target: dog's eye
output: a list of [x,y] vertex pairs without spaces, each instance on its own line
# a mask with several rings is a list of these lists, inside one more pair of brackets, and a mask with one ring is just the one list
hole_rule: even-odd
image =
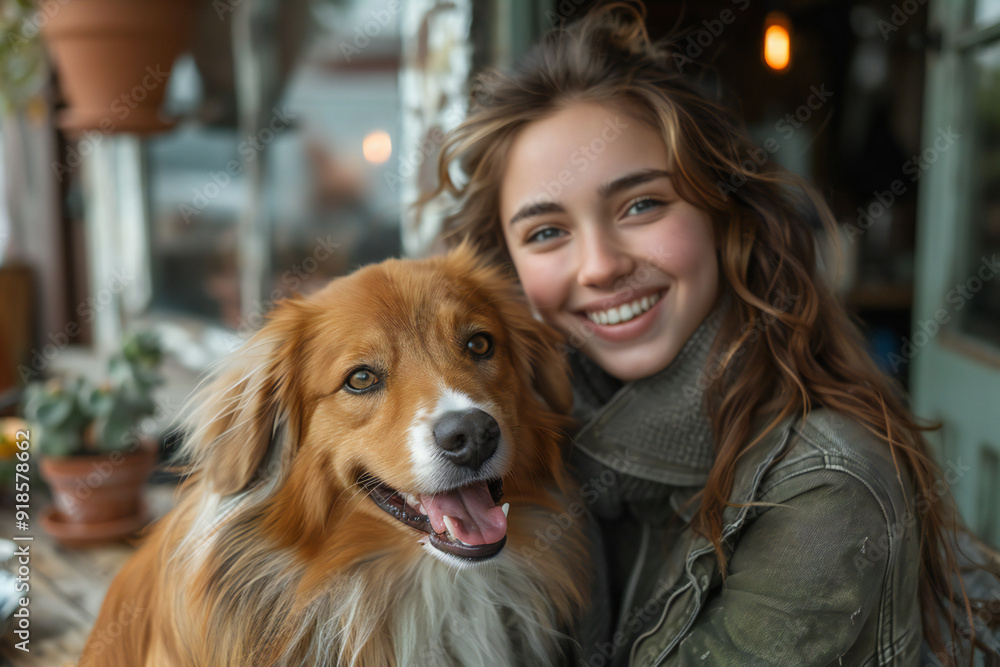
[[351,374],[345,383],[348,388],[357,391],[363,391],[371,388],[379,382],[379,378],[371,371],[367,369],[359,369]]
[[482,333],[477,333],[470,338],[467,343],[467,348],[475,357],[485,357],[491,354],[493,350],[493,343],[492,339],[488,334]]

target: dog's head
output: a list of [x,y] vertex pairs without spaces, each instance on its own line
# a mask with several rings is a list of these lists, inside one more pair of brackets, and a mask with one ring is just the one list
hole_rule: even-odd
[[281,302],[270,316],[268,323],[227,362],[219,376],[195,394],[185,449],[196,480],[222,496],[251,494],[283,509],[273,528],[316,542],[331,530],[366,531],[376,521],[386,533],[386,522],[412,534],[433,549],[472,562],[498,554],[506,538],[506,502],[546,502],[538,497],[547,483],[561,486],[560,443],[572,399],[564,359],[558,348],[558,334],[533,318],[515,280],[496,269],[478,264],[471,249],[462,247],[445,256],[422,260],[389,260],[336,280],[313,296]]

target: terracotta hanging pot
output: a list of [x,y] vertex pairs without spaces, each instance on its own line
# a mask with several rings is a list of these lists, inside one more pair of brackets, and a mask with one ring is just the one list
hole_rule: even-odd
[[169,129],[173,123],[159,114],[174,60],[188,45],[200,0],[65,0],[55,4],[43,27],[43,33],[58,70],[60,85],[69,106],[60,117],[59,125],[70,132],[97,131],[104,133],[124,132],[146,134]]
[[42,516],[42,527],[64,546],[88,546],[122,539],[143,527],[150,519],[142,496],[145,485],[157,462],[156,447],[148,443],[132,452],[115,452],[110,454],[60,457],[43,457],[40,461],[40,473],[51,488],[54,504]]

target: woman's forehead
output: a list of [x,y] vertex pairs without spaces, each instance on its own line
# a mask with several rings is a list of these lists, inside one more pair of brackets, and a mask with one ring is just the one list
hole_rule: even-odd
[[580,194],[583,189],[595,192],[615,181],[639,170],[670,170],[672,162],[661,135],[646,124],[616,106],[580,102],[526,125],[514,138],[509,150],[501,184],[501,207],[526,198],[554,201],[565,195]]

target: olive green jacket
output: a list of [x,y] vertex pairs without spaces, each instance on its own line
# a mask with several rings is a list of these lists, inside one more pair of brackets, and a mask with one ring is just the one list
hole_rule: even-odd
[[[723,543],[728,565],[724,582],[712,542],[694,532],[688,523],[696,508],[692,500],[704,486],[715,454],[703,394],[715,371],[709,351],[720,321],[718,309],[700,326],[672,364],[655,376],[621,385],[579,354],[570,354],[575,377],[575,414],[580,424],[570,455],[584,501],[600,530],[601,543],[595,547],[594,605],[578,631],[582,651],[573,658],[577,665],[932,665],[923,644],[919,598],[919,504],[937,500],[916,495],[905,469],[897,469],[888,447],[856,422],[822,408],[780,424],[738,459],[730,501],[723,514]],[[967,470],[960,461],[950,464],[960,477]],[[1000,596],[994,581],[993,591],[981,595]]]
[[[784,425],[748,452],[738,465],[731,500],[737,505],[725,509],[722,524],[729,570],[723,584],[712,543],[686,526],[674,528],[648,521],[638,522],[638,539],[628,546],[635,556],[618,603],[611,637],[586,647],[588,665],[917,665],[922,637],[917,582],[919,560],[916,525],[911,516],[913,494],[907,477],[897,477],[889,452],[860,427],[820,409],[802,423]],[[671,492],[671,506],[680,506],[687,494],[679,487]],[[624,535],[626,531],[604,530],[605,539]],[[630,515],[617,518],[618,522],[634,522]],[[617,521],[613,518],[601,520],[604,526]],[[690,519],[691,507],[681,514]]]

